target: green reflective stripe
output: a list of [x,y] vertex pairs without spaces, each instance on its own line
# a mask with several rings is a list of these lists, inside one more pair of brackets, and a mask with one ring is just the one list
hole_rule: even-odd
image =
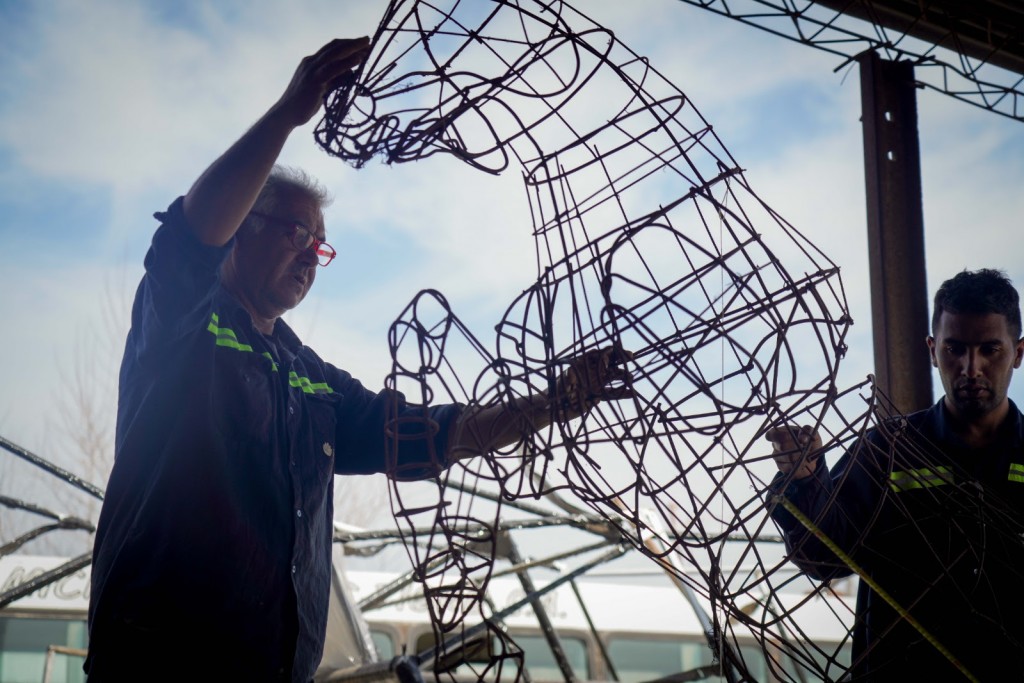
[[[251,346],[238,342],[235,332],[229,328],[219,326],[219,316],[215,313],[211,313],[211,321],[206,329],[216,337],[216,345],[226,347],[245,352],[254,352]],[[289,386],[297,388],[308,394],[325,394],[334,393],[333,389],[325,382],[313,382],[307,377],[300,377],[295,371],[289,371]],[[273,372],[279,372],[278,366],[270,352],[265,351],[260,354],[269,361]]]
[[[215,345],[231,348],[243,352],[255,352],[250,345],[238,342],[237,336],[233,330],[229,328],[219,326],[219,317],[217,313],[211,313],[211,320],[206,329],[216,337]],[[262,356],[266,357],[270,361],[273,371],[278,371],[277,365],[272,356],[267,352],[262,352]]]
[[272,355],[268,352],[264,351],[261,355],[268,359],[270,361],[272,370],[274,372],[278,372],[278,368],[277,364]]
[[1018,463],[1011,463],[1009,468],[1008,481],[1024,483],[1024,464]]
[[235,332],[229,328],[225,328],[219,327],[219,316],[215,313],[211,313],[211,321],[206,329],[216,337],[216,345],[235,349],[240,351],[253,352],[252,346],[238,342]]
[[901,471],[895,471],[890,474],[889,483],[892,490],[898,492],[938,486],[950,483],[953,481],[950,471],[947,467],[939,467],[934,469],[929,468]]
[[305,393],[313,394],[322,393],[333,393],[333,390],[326,382],[312,383],[308,377],[300,377],[293,371],[289,371],[289,383],[291,387],[299,388]]

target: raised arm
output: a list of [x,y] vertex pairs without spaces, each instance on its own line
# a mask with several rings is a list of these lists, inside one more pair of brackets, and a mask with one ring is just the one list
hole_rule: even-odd
[[335,39],[301,61],[284,93],[257,122],[203,172],[185,196],[183,208],[189,224],[201,243],[217,246],[225,244],[231,239],[252,207],[288,137],[294,129],[305,124],[317,113],[326,95],[341,85],[366,56],[370,39],[362,37],[354,39]]

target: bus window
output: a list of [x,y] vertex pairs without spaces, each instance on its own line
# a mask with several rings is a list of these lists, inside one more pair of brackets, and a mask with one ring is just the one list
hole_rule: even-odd
[[[532,680],[540,682],[545,681],[563,681],[564,677],[545,638],[538,635],[521,635],[513,633],[511,637],[524,653],[525,665]],[[577,680],[590,679],[591,673],[589,669],[586,642],[581,638],[560,635],[559,640],[568,662]]]
[[[42,681],[46,662],[47,648],[52,645],[82,649],[86,648],[87,634],[85,620],[0,617],[0,681],[7,683],[38,683]],[[83,658],[64,654],[54,654],[50,675],[50,683],[82,683],[85,677],[82,668]]]
[[[622,683],[638,683],[714,664],[714,653],[703,640],[699,641],[641,639],[634,637],[613,636],[609,640],[608,647],[609,655]],[[744,673],[752,680],[762,682],[773,680],[761,646],[751,643],[737,645],[733,644],[734,651],[740,659]],[[782,665],[786,672],[795,675],[792,662],[784,657]],[[726,677],[713,675],[700,679],[719,683],[724,683]]]
[[641,639],[616,636],[608,639],[608,652],[619,678],[622,683],[639,683],[694,669],[713,662],[713,654],[706,643],[694,641]]
[[[492,652],[497,651],[501,648],[494,646],[495,640],[487,641],[487,635],[482,635],[467,642],[464,647],[456,646],[443,656],[439,665],[442,670],[457,676],[475,676],[480,667],[487,665]],[[434,648],[435,641],[433,632],[426,631],[418,634],[415,638],[415,653],[420,655]]]
[[371,639],[377,653],[379,661],[390,661],[396,654],[396,646],[394,638],[390,633],[370,627],[370,631]]
[[[523,650],[524,662],[532,680],[541,683],[552,681],[565,681],[544,636],[510,633],[512,640]],[[570,636],[559,636],[560,643],[576,678],[580,680],[590,679],[590,671],[586,641],[582,638]],[[486,649],[477,644],[468,649],[465,655],[471,663],[477,667],[474,671],[478,671],[480,666],[487,664],[487,654]],[[434,638],[431,632],[420,633],[416,640],[416,651],[421,653],[434,646]],[[457,675],[471,675],[471,670],[458,666],[451,672]],[[495,652],[500,651],[500,646],[494,644],[491,649]],[[457,651],[452,653],[458,655]]]

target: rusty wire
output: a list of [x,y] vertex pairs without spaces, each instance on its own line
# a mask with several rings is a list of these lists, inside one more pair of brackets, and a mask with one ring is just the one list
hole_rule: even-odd
[[[850,321],[837,266],[755,194],[740,167],[687,96],[608,31],[565,2],[392,1],[374,37],[372,52],[356,79],[331,95],[315,134],[324,150],[358,168],[375,158],[392,165],[448,154],[486,173],[521,173],[529,201],[538,270],[498,323],[492,346],[473,336],[438,291],[421,292],[392,326],[390,341],[394,362],[389,384],[414,400],[517,408],[551,390],[567,361],[588,350],[613,347],[633,352],[623,362],[636,398],[602,403],[584,418],[535,430],[524,413],[518,442],[449,468],[426,492],[398,479],[392,484],[392,505],[431,612],[437,643],[456,642],[470,620],[488,622],[485,587],[500,553],[495,530],[502,511],[467,492],[497,490],[492,499],[513,501],[565,493],[614,524],[622,536],[684,584],[707,614],[710,645],[725,677],[744,681],[760,665],[782,680],[836,680],[846,673],[853,600],[822,583],[782,571],[789,561],[780,550],[757,541],[778,531],[766,514],[766,491],[776,472],[763,434],[784,423],[813,425],[830,450],[844,451],[892,411],[868,380],[844,389],[836,383]],[[491,632],[502,646],[483,676],[521,676],[520,654],[497,626]],[[809,613],[840,635],[822,646],[802,615]],[[764,660],[754,664],[735,645],[743,637],[760,643]],[[443,645],[434,651],[438,662],[448,653]],[[424,418],[422,434],[437,428]],[[894,452],[907,444],[891,440]]]
[[[769,671],[779,680],[840,680],[850,669],[844,655],[855,605],[842,587],[796,575],[778,542],[765,542],[779,532],[766,513],[775,469],[763,434],[782,423],[814,425],[829,451],[883,449],[860,466],[897,461],[912,467],[941,459],[920,443],[869,381],[842,388],[837,379],[850,322],[837,266],[755,194],[740,167],[686,95],[605,29],[565,3],[504,0],[438,3],[409,0],[392,2],[374,37],[372,54],[355,80],[332,95],[315,133],[324,150],[358,167],[376,158],[399,164],[448,154],[486,173],[521,173],[527,194],[537,267],[496,327],[493,343],[484,343],[462,323],[441,292],[421,291],[391,328],[392,387],[425,404],[451,401],[509,409],[551,391],[569,360],[588,350],[613,346],[633,353],[622,360],[635,398],[600,404],[583,418],[535,430],[523,413],[519,440],[482,457],[462,461],[428,484],[405,482],[398,470],[391,487],[393,510],[429,607],[435,631],[434,670],[455,677],[445,663],[459,659],[469,636],[490,638],[495,648],[473,673],[479,680],[518,680],[524,676],[523,656],[487,602],[487,584],[501,560],[521,565],[505,531],[502,502],[525,507],[535,498],[567,501],[568,521],[614,542],[621,538],[663,568],[693,595],[692,605],[706,615],[709,644],[722,675],[731,680],[757,679]],[[936,513],[954,516],[957,535],[988,531],[970,550],[983,555],[986,542],[1021,546],[1020,522],[1012,509],[965,484],[932,491]],[[4,553],[56,528],[92,531],[91,524],[4,496],[0,505],[53,520],[6,541]],[[864,446],[868,429],[893,426],[882,445]],[[762,648],[759,661],[737,645],[752,639]],[[80,489],[83,482],[49,466],[43,469]],[[424,415],[419,438],[437,429]],[[1021,579],[1019,566],[999,569]],[[822,628],[839,634],[823,640]]]

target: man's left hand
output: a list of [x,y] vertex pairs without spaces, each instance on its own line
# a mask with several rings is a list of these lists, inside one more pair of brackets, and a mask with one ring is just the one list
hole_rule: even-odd
[[573,359],[569,366],[557,380],[551,402],[555,419],[563,421],[582,416],[602,400],[619,400],[636,396],[631,383],[631,376],[623,366],[625,362],[634,358],[632,353],[616,347],[607,347],[588,351]]

